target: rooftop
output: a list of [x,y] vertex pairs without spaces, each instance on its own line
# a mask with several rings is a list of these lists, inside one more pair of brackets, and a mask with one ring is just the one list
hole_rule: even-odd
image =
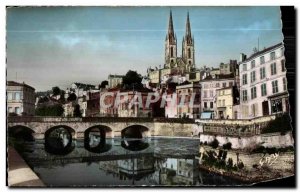
[[282,41],[281,43],[279,43],[277,44],[266,48],[253,54],[248,58],[244,61],[242,62],[246,62],[258,56],[267,52],[283,45]]
[[36,90],[34,88],[28,85],[23,82],[24,83],[20,83],[13,81],[7,81],[7,86],[23,86],[29,88],[33,90]]

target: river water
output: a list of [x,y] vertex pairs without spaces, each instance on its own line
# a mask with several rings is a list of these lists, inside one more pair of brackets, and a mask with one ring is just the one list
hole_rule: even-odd
[[197,158],[199,147],[199,142],[197,139],[167,138],[148,138],[137,140],[124,140],[120,138],[110,139],[99,142],[100,138],[95,138],[90,140],[88,144],[83,141],[74,141],[68,146],[65,141],[62,149],[50,149],[43,140],[36,140],[35,142],[27,143],[21,153],[24,158],[36,173],[47,186],[67,187],[74,186],[94,186],[99,187],[122,186],[202,186],[213,185],[222,186],[243,185],[239,182],[230,178],[203,171],[199,171]]

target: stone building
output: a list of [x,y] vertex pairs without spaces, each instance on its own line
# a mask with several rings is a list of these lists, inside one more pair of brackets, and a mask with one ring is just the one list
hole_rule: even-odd
[[177,50],[177,39],[176,35],[174,31],[172,15],[172,12],[170,12],[168,31],[165,40],[165,59],[163,68],[148,69],[147,72],[151,83],[156,83],[158,86],[163,76],[171,74],[180,74],[184,75],[192,71],[195,67],[195,56],[194,43],[194,39],[191,32],[191,27],[190,23],[189,14],[187,15],[186,28],[185,34],[182,41],[182,50],[181,57],[178,57]]
[[111,75],[111,73],[108,77],[108,86],[109,88],[113,88],[117,86],[122,84],[123,82],[123,77],[125,76],[121,75]]
[[235,85],[235,78],[231,75],[216,75],[216,78],[212,78],[211,76],[208,76],[204,79],[200,81],[201,91],[201,118],[217,118],[217,108],[216,104],[217,100],[217,90],[223,88],[227,87],[231,87]]
[[[191,118],[199,118],[200,116],[200,96],[201,94],[200,89],[200,85],[198,84],[187,84],[183,85],[180,85],[176,86],[177,102],[177,116],[180,118],[186,118],[184,117]],[[182,98],[185,96],[185,99]]]
[[7,92],[7,110],[8,114],[10,113],[14,113],[18,115],[34,115],[35,113],[35,89],[32,87],[24,83],[20,83],[12,81],[7,81],[7,88],[6,86]]
[[237,119],[237,117],[236,110],[234,115],[234,105],[238,104],[237,86],[232,86],[231,87],[227,87],[219,89],[216,90],[217,100],[217,118],[220,119]]
[[287,88],[287,83],[285,63],[284,49],[284,45],[280,43],[264,49],[253,54],[248,58],[243,54],[242,59],[239,66],[240,76],[240,96],[241,102],[238,116],[242,119],[248,119],[260,116],[264,116],[278,113],[287,112],[289,111],[289,105],[288,98],[289,96]]
[[[119,117],[152,117],[152,105],[149,105],[149,107],[146,107],[146,102],[148,94],[149,93],[153,91],[147,89],[134,91],[130,90],[125,90],[118,88],[114,88],[112,89],[108,89],[103,92],[100,93],[100,116]],[[119,103],[120,104],[115,105],[118,99],[118,94],[120,94],[120,100],[123,100],[125,96],[124,95],[128,96],[127,100]],[[140,94],[141,96],[142,102],[142,106],[138,105],[139,101],[136,95],[137,95]],[[131,101],[133,100],[134,98],[134,100],[133,105],[131,105]]]

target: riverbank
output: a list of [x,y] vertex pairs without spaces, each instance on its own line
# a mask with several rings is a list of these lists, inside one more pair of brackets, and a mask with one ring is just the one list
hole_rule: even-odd
[[288,177],[294,176],[294,174],[292,173],[281,172],[280,170],[267,170],[269,171],[263,170],[255,170],[247,171],[243,170],[235,171],[229,171],[212,167],[205,166],[203,165],[199,165],[199,170],[202,171],[207,171],[216,174],[224,176],[241,181],[244,185],[252,185],[259,182],[265,182],[277,179],[282,179]]
[[13,147],[9,146],[8,149],[8,166],[7,170],[8,174],[7,182],[9,187],[43,187],[45,186],[43,182],[40,179],[27,164],[24,160]]
[[229,177],[240,181],[246,184],[252,184],[264,181],[268,181],[276,179],[280,179],[292,176],[294,176],[295,172],[294,161],[294,152],[289,149],[282,148],[272,152],[267,148],[262,152],[257,151],[256,153],[239,150],[225,150],[221,148],[217,148],[215,149],[209,146],[202,146],[200,149],[200,155],[203,154],[202,160],[199,160],[199,169],[202,170]]

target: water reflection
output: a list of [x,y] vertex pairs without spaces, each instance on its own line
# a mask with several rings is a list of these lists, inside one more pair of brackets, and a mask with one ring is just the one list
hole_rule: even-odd
[[85,138],[84,144],[84,148],[89,151],[95,153],[103,153],[109,151],[112,147],[112,145],[106,143],[106,138],[104,138],[99,135],[91,133],[90,132],[86,140]]
[[[178,139],[174,140],[166,139],[157,139],[147,140],[148,147],[145,150],[139,151],[124,150],[125,140],[130,147],[131,142],[135,142],[138,140],[110,139],[102,139],[96,136],[91,136],[88,143],[76,141],[76,146],[72,153],[64,156],[57,156],[47,153],[46,157],[43,148],[36,148],[33,153],[27,153],[26,159],[30,164],[33,169],[41,178],[46,185],[59,186],[112,186],[153,185],[164,186],[168,185],[177,186],[225,185],[242,184],[227,177],[220,176],[207,172],[199,171],[198,166],[198,160],[189,154],[196,154],[197,150],[193,148],[198,142],[191,140],[184,141],[185,146],[180,145],[183,141]],[[99,153],[91,152],[99,146],[98,151],[103,150],[103,143],[112,147],[107,152]],[[147,142],[139,139],[139,143]],[[90,146],[90,150],[87,150],[86,145]],[[158,148],[169,149],[164,151]]]
[[122,142],[121,141],[121,146],[125,149],[132,151],[141,151],[148,148],[149,146],[149,145],[145,140],[141,139],[132,139],[124,138]]
[[75,147],[73,142],[72,141],[72,136],[70,132],[69,132],[64,128],[59,128],[52,130],[50,133],[46,134],[45,141],[45,150],[49,153],[59,155],[66,155],[73,151],[73,150]]

